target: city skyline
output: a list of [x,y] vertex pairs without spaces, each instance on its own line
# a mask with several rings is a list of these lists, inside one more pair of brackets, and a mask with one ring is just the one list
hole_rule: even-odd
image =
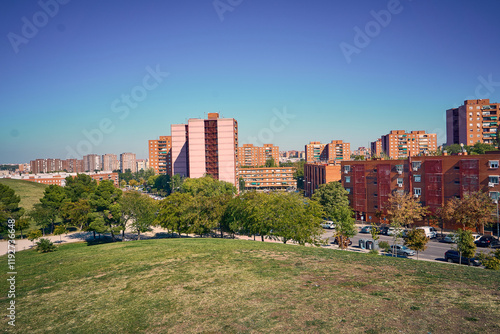
[[[0,141],[0,163],[25,163],[38,158],[78,158],[82,155],[133,152],[140,158],[148,158],[148,139],[170,135],[170,124],[183,124],[190,118],[205,118],[209,113],[218,112],[224,117],[237,119],[239,126],[239,145],[272,143],[282,150],[300,150],[311,141],[327,142],[338,139],[351,143],[351,147],[366,146],[391,130],[420,130],[437,134],[438,146],[446,141],[446,110],[460,106],[467,99],[489,98],[492,103],[500,102],[500,73],[496,63],[498,27],[495,19],[500,3],[493,1],[475,3],[448,1],[429,3],[414,1],[361,1],[336,3],[320,0],[313,3],[277,1],[221,1],[198,3],[186,1],[100,2],[42,0],[22,3],[8,2],[0,4],[0,30],[4,36],[0,45],[3,63],[0,93],[2,103]],[[451,24],[450,18],[464,18],[463,22]]]

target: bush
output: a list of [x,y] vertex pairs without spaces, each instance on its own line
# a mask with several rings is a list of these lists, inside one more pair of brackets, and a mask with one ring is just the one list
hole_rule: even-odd
[[499,270],[500,270],[500,249],[497,249],[496,251],[490,254],[480,253],[477,257],[477,258],[486,269]]
[[42,237],[42,232],[39,230],[30,230],[27,237],[29,240],[33,242],[33,241]]
[[379,255],[379,251],[375,249],[370,249],[369,254],[375,255]]
[[386,241],[383,241],[379,242],[379,247],[386,252],[389,252],[390,250],[390,244]]
[[57,248],[53,243],[53,242],[48,239],[42,238],[41,240],[36,243],[36,247],[35,250],[39,252],[44,253],[55,251]]

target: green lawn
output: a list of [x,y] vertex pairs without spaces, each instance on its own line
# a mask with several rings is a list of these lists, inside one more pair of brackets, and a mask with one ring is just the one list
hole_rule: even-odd
[[[16,305],[17,319],[15,329],[9,328],[5,316],[2,325],[7,331],[21,333],[182,333],[204,332],[217,333],[304,333],[500,333],[500,273],[476,268],[317,248],[239,240],[185,238],[136,241],[88,246],[84,243],[62,245],[55,253],[39,254],[31,250],[17,253]],[[0,284],[0,308],[5,314],[8,303],[6,284]],[[1,273],[0,279],[5,283],[7,274]],[[8,260],[4,255],[0,260],[5,264]]]
[[0,178],[0,184],[3,184],[13,189],[21,198],[20,206],[25,208],[26,212],[27,211],[31,210],[34,204],[38,203],[41,197],[42,199],[45,188],[48,186],[46,185],[28,181],[11,179]]

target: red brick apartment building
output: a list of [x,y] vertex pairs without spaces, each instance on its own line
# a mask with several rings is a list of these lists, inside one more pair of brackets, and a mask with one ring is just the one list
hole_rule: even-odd
[[279,166],[279,147],[271,144],[265,144],[261,147],[257,147],[252,144],[243,144],[243,146],[238,148],[238,158],[239,166],[251,166],[256,167],[261,166],[265,166],[267,160],[272,158],[277,166]]
[[293,176],[295,168],[291,167],[262,167],[258,168],[254,167],[248,168],[240,168],[238,176],[245,181],[245,190],[255,190],[259,191],[266,190],[280,190],[297,189],[297,182]]
[[490,99],[479,99],[475,100],[466,100],[463,105],[457,108],[447,109],[446,114],[447,145],[456,144],[473,145],[477,142],[491,144],[496,137],[496,132],[498,127],[499,107],[500,103],[490,103]]
[[392,159],[408,158],[410,156],[415,156],[420,154],[424,154],[428,151],[433,151],[437,150],[437,134],[428,134],[424,131],[412,131],[408,133],[403,130],[392,130],[390,133],[381,137],[382,151]]
[[350,148],[350,143],[345,143],[341,140],[333,140],[327,144],[323,144],[317,141],[311,142],[305,146],[305,159],[307,163],[314,162],[334,163],[345,160],[350,160],[351,153]]
[[[61,173],[59,174],[35,174],[37,175],[29,174],[24,175],[21,177],[17,177],[14,179],[19,179],[27,181],[39,183],[48,185],[52,185],[65,186],[66,184],[65,178],[69,176],[76,177],[77,173]],[[87,174],[98,183],[103,180],[108,180],[112,181],[115,187],[119,187],[119,180],[118,173],[80,173],[83,174]]]
[[[374,214],[378,211],[385,211],[389,194],[396,192],[410,193],[433,212],[444,205],[448,200],[454,197],[460,197],[469,192],[478,191],[487,191],[492,199],[498,199],[500,190],[499,181],[500,170],[499,166],[500,152],[481,155],[425,156],[411,157],[405,160],[375,160],[342,162],[342,184],[349,194],[350,205],[355,212],[358,219],[364,215],[366,222],[380,222]],[[445,229],[455,229],[462,226],[446,223]]]
[[382,147],[382,139],[380,138],[373,142],[371,142],[371,152],[373,158],[375,156],[380,158],[383,152]]
[[149,167],[154,169],[156,174],[165,174],[172,175],[172,136],[160,136],[158,140],[149,140]]
[[316,189],[322,184],[324,184],[341,180],[341,165],[326,164],[318,163],[306,163],[304,166],[304,184],[305,196],[311,197]]

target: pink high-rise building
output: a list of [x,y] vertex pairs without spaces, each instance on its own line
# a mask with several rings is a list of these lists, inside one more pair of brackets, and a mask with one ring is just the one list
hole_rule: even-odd
[[232,118],[219,118],[219,113],[209,113],[207,119],[189,119],[187,124],[171,125],[172,147],[173,174],[194,178],[202,177],[206,174],[210,175],[216,179],[228,182],[238,187],[237,176],[237,165],[238,132],[237,121]]

